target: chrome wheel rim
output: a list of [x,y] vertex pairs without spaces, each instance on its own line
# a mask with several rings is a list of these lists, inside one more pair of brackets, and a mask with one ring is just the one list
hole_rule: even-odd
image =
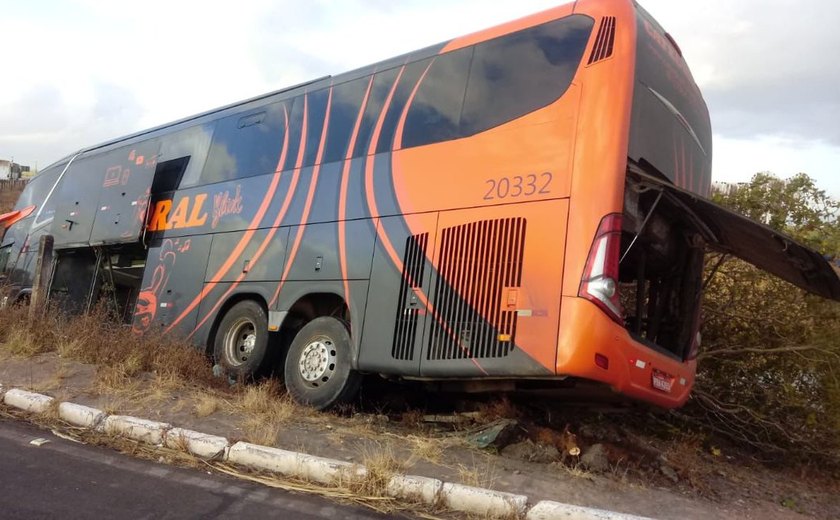
[[298,366],[300,375],[305,383],[311,387],[318,387],[328,382],[334,373],[336,366],[336,349],[335,345],[331,339],[326,337],[320,337],[311,341],[303,350],[299,359]]
[[226,333],[224,342],[227,361],[233,366],[239,366],[247,362],[251,356],[255,347],[257,338],[256,333],[256,327],[253,321],[245,317],[236,320]]

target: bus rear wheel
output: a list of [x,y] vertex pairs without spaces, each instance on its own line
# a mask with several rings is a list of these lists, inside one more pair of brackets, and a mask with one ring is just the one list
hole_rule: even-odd
[[309,322],[297,333],[289,349],[284,369],[285,385],[290,395],[296,402],[320,410],[327,409],[350,400],[357,394],[361,380],[361,375],[351,368],[351,342],[349,333],[343,322],[331,317],[320,317]]
[[214,357],[217,363],[231,376],[246,379],[255,377],[261,369],[267,356],[268,344],[268,328],[266,312],[260,304],[251,300],[244,300],[231,307],[220,322],[214,341]]

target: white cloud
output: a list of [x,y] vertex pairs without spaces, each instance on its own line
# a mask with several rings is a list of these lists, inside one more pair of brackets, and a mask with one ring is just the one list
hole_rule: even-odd
[[[22,80],[0,82],[0,155],[42,165],[85,145],[327,74],[335,74],[557,5],[553,0],[521,0],[517,2],[491,2],[476,0],[313,0],[306,2],[283,0],[196,1],[150,0],[139,4],[101,0],[45,0],[37,3],[0,0],[5,40],[15,42],[14,51],[3,53],[3,67]],[[831,65],[832,53],[840,48],[840,33],[832,25],[840,14],[840,2],[817,0],[804,4],[790,0],[708,0],[704,2],[675,2],[671,0],[642,0],[642,4],[675,36],[707,98],[716,134],[715,177],[748,179],[754,172],[767,169],[783,174],[805,170],[833,193],[840,193],[840,177],[834,173],[840,151],[840,99],[835,90],[840,81],[840,68]]]
[[840,185],[836,181],[836,173],[832,178],[831,173],[838,171],[836,165],[840,165],[840,148],[817,141],[804,141],[799,139],[768,135],[748,139],[729,138],[715,134],[714,138],[713,181],[739,182],[748,180],[757,172],[771,172],[783,178],[787,178],[799,173],[806,172],[815,178],[814,172],[829,172],[828,176],[817,178],[819,187],[826,190],[830,195],[840,200]]

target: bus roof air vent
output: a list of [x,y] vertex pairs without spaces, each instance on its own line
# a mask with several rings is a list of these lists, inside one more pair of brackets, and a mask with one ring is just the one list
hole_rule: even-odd
[[595,43],[592,50],[588,61],[588,65],[592,64],[612,56],[615,38],[616,17],[603,17],[597,34]]

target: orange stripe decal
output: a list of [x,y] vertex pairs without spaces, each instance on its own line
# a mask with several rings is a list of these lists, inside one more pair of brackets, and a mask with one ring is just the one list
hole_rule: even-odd
[[410,107],[417,93],[422,82],[426,76],[434,62],[435,58],[432,58],[417,82],[407,100],[397,125],[395,133],[393,149],[398,150],[402,148],[402,138],[407,115]]
[[343,166],[341,180],[339,195],[338,220],[338,241],[340,266],[344,289],[345,298],[349,307],[350,297],[346,253],[346,227],[345,222],[347,201],[346,199],[353,154],[361,125],[367,105],[372,87],[374,75],[371,75],[366,92],[361,104],[348,146]]
[[281,175],[281,171],[275,171],[270,184],[264,197],[255,215],[249,224],[248,229],[234,249],[228,258],[199,293],[187,307],[164,331],[169,332],[191,312],[194,310],[203,299],[216,285],[238,259],[245,249],[256,231],[256,227],[262,219],[267,211],[280,180]]
[[[398,84],[405,69],[404,65],[400,70],[384,104],[371,138],[368,153],[368,157],[365,167],[365,191],[369,212],[372,218],[379,218],[379,213],[375,198],[374,181],[375,152],[387,112],[391,104]],[[397,254],[387,234],[381,227],[377,224],[377,236],[395,266],[401,274],[404,270],[402,260]],[[453,338],[453,333],[446,323],[436,312],[422,288],[418,287],[417,295],[421,303]],[[484,375],[488,374],[472,356],[468,348],[464,346],[462,342],[458,341],[459,346],[466,352],[472,362]],[[416,94],[417,85],[413,90]]]
[[[282,221],[288,207],[297,182],[297,172],[294,172],[290,187],[285,196],[283,204],[276,217],[269,232],[252,258],[250,259],[252,268],[256,264],[276,233],[279,225]],[[237,278],[223,295],[217,299],[216,303],[205,315],[187,337],[187,340],[191,338],[206,321],[210,318],[245,277],[248,273],[240,273]],[[282,169],[286,159],[288,151],[289,139],[289,122],[288,113],[284,104],[285,129],[284,134],[284,141],[279,161],[278,160],[277,170]]]
[[270,302],[269,307],[273,306],[277,299],[293,263],[304,234],[304,229],[309,217],[323,157],[328,129],[331,106],[333,87],[331,86],[329,90],[322,131],[317,155],[313,169],[312,176],[300,223],[297,230],[294,242],[288,256],[283,274],[280,281]]

